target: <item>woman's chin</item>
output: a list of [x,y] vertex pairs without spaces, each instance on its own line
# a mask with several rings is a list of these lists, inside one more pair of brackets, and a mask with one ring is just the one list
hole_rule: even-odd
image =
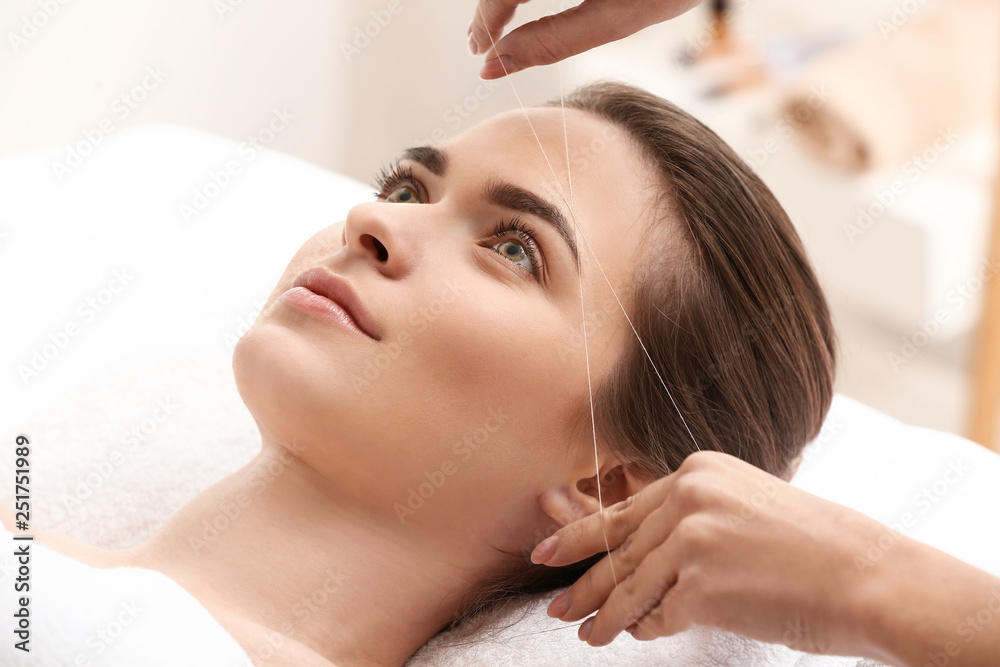
[[343,373],[334,360],[321,358],[314,345],[286,327],[266,322],[257,322],[236,344],[232,357],[234,377],[239,394],[264,435],[282,439],[300,439],[306,434],[324,432],[326,426],[339,421],[337,411],[351,409],[350,388],[345,382]]

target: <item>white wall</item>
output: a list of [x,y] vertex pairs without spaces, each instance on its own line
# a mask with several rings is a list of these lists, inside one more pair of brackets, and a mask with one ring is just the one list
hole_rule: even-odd
[[[116,130],[136,123],[176,121],[241,140],[265,127],[275,108],[287,109],[296,120],[273,140],[275,148],[364,180],[404,147],[431,136],[436,129],[451,134],[496,112],[517,106],[507,81],[484,83],[476,76],[483,59],[468,55],[465,30],[473,15],[475,0],[159,0],[3,0],[0,15],[0,155],[80,140],[98,131],[106,118]],[[735,1],[745,20],[766,23],[774,32],[800,35],[870,27],[892,1],[843,0],[837,3],[764,0]],[[666,58],[703,25],[704,7],[666,25],[654,27],[631,39],[638,44],[661,37],[662,49],[646,51],[624,70],[643,69],[649,60]],[[516,74],[515,83],[526,105],[558,94],[557,70],[548,67]],[[601,71],[601,49],[564,67],[565,87],[594,73],[628,76],[629,71]],[[152,91],[137,90],[145,99],[127,110],[115,101],[141,84],[149,66],[167,73]],[[566,0],[535,0],[519,8],[516,23],[524,22],[566,6]]]
[[[275,109],[285,109],[295,120],[273,140],[272,147],[364,180],[401,149],[440,130],[450,134],[497,111],[517,105],[505,81],[487,85],[476,77],[482,60],[468,55],[465,32],[475,5],[469,0],[418,3],[414,0],[367,0],[360,2],[313,0],[92,0],[4,0],[0,8],[0,155],[97,137],[99,133],[145,122],[180,122],[241,140],[265,127]],[[525,72],[517,82],[527,103],[551,96],[552,71]],[[523,15],[536,16],[556,3],[543,0]],[[148,77],[148,67],[160,71],[160,80]]]
[[[109,118],[115,130],[137,123],[158,121],[182,123],[241,139],[264,128],[274,108],[284,108],[296,118],[272,145],[318,163],[332,166],[343,149],[343,111],[336,94],[347,75],[336,63],[337,52],[331,36],[332,26],[344,23],[344,4],[294,0],[281,3],[247,0],[231,11],[218,12],[211,1],[100,0],[96,1],[7,0],[0,9],[0,26],[4,38],[0,48],[0,154],[84,139],[88,131],[93,137],[103,120]],[[161,82],[147,78],[148,92],[141,90],[147,66],[164,71]],[[146,97],[132,109],[115,102],[123,95],[130,95],[137,85],[136,98]],[[43,25],[23,44],[13,45],[11,35],[32,35],[25,22]],[[46,24],[43,7],[58,8]]]

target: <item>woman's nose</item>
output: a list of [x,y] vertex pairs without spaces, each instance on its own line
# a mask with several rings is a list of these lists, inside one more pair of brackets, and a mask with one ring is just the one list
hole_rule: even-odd
[[350,253],[388,277],[398,280],[411,272],[420,262],[424,246],[419,236],[422,226],[417,219],[422,212],[417,210],[417,204],[388,204],[380,202],[367,202],[354,206],[348,213],[344,226],[345,243]]

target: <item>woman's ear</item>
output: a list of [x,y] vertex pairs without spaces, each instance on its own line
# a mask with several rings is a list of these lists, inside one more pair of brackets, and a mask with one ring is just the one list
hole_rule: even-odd
[[552,487],[541,494],[539,501],[544,512],[563,526],[600,510],[601,503],[607,507],[623,500],[648,485],[650,481],[636,472],[631,465],[611,459],[607,468],[602,464],[600,475],[600,497],[598,493],[598,474],[579,477],[573,486],[565,485]]

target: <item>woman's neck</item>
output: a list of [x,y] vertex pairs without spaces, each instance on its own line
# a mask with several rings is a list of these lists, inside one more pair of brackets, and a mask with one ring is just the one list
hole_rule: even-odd
[[241,643],[253,660],[273,651],[274,632],[303,644],[337,665],[400,665],[453,617],[460,596],[483,572],[487,556],[421,533],[410,521],[405,528],[390,511],[379,514],[353,499],[340,496],[330,482],[284,448],[266,446],[250,463],[196,496],[170,519],[150,540],[124,553],[122,563],[160,571],[187,589],[213,614],[235,617],[265,629],[256,647]]

